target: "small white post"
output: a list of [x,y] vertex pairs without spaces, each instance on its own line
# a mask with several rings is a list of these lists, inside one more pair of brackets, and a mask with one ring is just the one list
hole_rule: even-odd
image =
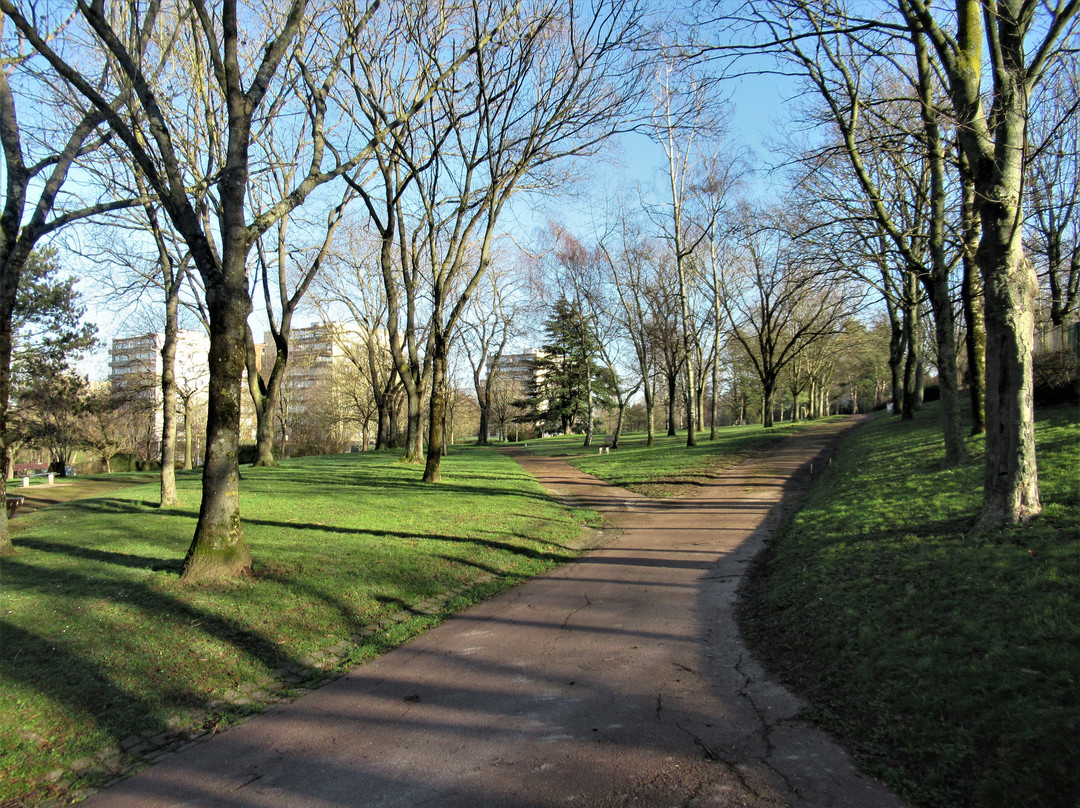
[[29,476],[23,476],[22,481],[22,487],[26,488],[30,486],[30,480]]
[[47,475],[47,483],[51,486],[54,482],[54,473],[52,472],[48,472]]

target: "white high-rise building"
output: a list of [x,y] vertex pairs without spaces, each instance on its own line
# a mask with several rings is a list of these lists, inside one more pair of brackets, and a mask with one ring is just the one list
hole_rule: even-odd
[[[148,439],[155,444],[160,443],[163,418],[161,378],[163,368],[162,349],[165,335],[160,332],[113,340],[110,355],[110,381],[114,391],[126,394],[130,400],[144,403],[147,410],[154,413],[148,424],[149,432]],[[208,362],[209,339],[203,331],[183,330],[178,332],[175,368],[175,376],[178,392],[193,403],[205,403],[209,377]]]

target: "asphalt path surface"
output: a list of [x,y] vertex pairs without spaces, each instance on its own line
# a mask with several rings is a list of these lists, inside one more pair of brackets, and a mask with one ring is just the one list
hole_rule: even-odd
[[84,802],[86,808],[341,808],[350,807],[524,808],[579,807],[857,806],[899,808],[905,804],[877,782],[858,773],[839,745],[798,719],[799,701],[769,679],[744,648],[733,615],[740,577],[809,477],[809,467],[855,420],[814,428],[705,482],[696,496],[656,501],[602,483],[557,460],[512,453],[553,494],[582,502],[604,514],[610,540],[581,559],[469,609],[416,639],[291,703],[274,706],[255,718],[182,751]]

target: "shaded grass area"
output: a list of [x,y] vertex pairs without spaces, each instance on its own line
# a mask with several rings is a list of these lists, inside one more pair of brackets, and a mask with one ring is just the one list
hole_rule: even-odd
[[1080,497],[1080,428],[1075,407],[1040,411],[1036,424],[1043,514],[1030,525],[977,536],[967,532],[981,501],[982,439],[968,439],[974,460],[960,469],[944,469],[938,410],[929,407],[914,424],[882,417],[847,440],[798,513],[778,535],[744,594],[742,628],[768,667],[811,702],[807,715],[838,735],[864,766],[917,805],[951,807],[1080,806]]
[[809,422],[785,423],[766,429],[759,425],[728,426],[719,429],[717,440],[709,440],[707,431],[698,434],[697,447],[687,447],[685,432],[676,436],[656,435],[654,447],[646,447],[646,433],[630,433],[623,436],[619,447],[607,454],[598,454],[598,446],[605,445],[603,439],[596,440],[597,445],[589,449],[582,448],[582,435],[561,436],[528,443],[529,451],[540,455],[564,458],[581,470],[614,485],[652,497],[686,496],[721,472],[736,465],[753,452],[771,447],[784,437],[835,419],[837,417]]
[[[450,605],[457,608],[572,558],[586,512],[570,512],[556,506],[514,462],[482,448],[459,451],[444,459],[442,485],[421,484],[419,468],[397,464],[395,455],[367,453],[295,460],[275,469],[244,469],[241,490],[244,528],[255,558],[255,578],[212,586],[181,586],[177,575],[198,519],[199,474],[179,475],[180,508],[159,510],[155,484],[135,486],[96,498],[68,502],[19,517],[15,555],[3,559],[0,606],[0,801],[49,797],[50,774],[140,734],[145,737],[190,724],[226,724],[258,708],[221,703],[223,693],[288,667],[309,668],[310,657],[414,605],[455,590],[464,593]],[[435,623],[442,617],[420,615],[348,650],[340,668],[380,652]]]

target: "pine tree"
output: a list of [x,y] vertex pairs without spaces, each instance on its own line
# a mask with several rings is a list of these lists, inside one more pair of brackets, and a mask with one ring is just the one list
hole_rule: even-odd
[[610,402],[612,393],[611,377],[598,362],[599,347],[593,323],[579,304],[562,297],[556,302],[554,314],[545,322],[546,341],[535,363],[532,386],[525,403],[529,410],[526,420],[544,423],[546,429],[568,434],[578,427],[588,430],[589,413],[596,407]]

